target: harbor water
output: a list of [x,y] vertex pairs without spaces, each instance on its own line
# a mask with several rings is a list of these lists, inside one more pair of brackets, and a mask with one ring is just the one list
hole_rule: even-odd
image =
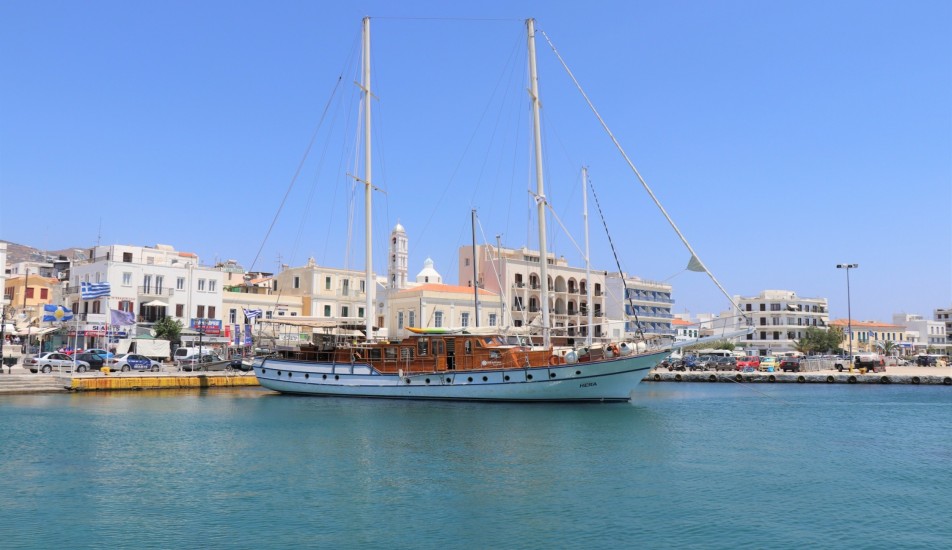
[[952,392],[945,386],[677,384],[641,384],[631,405],[531,405],[316,398],[277,395],[259,388],[1,396],[0,404],[0,544],[5,548],[585,548],[947,548],[952,542]]

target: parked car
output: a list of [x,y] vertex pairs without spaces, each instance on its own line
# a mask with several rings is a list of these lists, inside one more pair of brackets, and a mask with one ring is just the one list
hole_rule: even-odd
[[693,364],[687,366],[689,370],[694,371],[700,371],[713,370],[714,366],[714,359],[712,356],[705,355],[697,357]]
[[761,366],[760,356],[745,356],[738,359],[736,363],[737,370],[743,370],[748,369],[759,370]]
[[223,360],[218,356],[209,353],[191,355],[176,361],[176,365],[180,367],[183,371],[189,372],[194,371],[215,371],[226,370],[230,363],[229,361]]
[[[885,361],[879,354],[862,352],[854,354],[852,361],[853,368],[865,368],[871,372],[880,372],[885,370]],[[850,367],[850,357],[837,360],[834,365],[837,370],[841,372]]]
[[99,355],[105,359],[111,358],[115,357],[115,354],[104,349],[93,348],[93,349],[82,350],[83,353],[87,353]]
[[720,371],[730,371],[734,370],[738,368],[738,364],[737,360],[733,357],[723,356],[715,357],[713,363],[715,370]]
[[800,357],[785,357],[780,361],[779,368],[784,372],[800,372]]
[[[89,371],[98,371],[104,366],[106,366],[106,359],[102,356],[98,354],[88,352],[88,350],[75,354],[76,359],[83,361],[89,364]],[[81,372],[77,368],[77,372]]]
[[125,372],[132,370],[148,370],[154,372],[159,372],[161,365],[159,362],[152,360],[145,356],[136,354],[125,354],[118,357],[107,360],[108,365],[113,369]]
[[[35,356],[27,356],[24,360],[24,366],[34,373],[40,372],[45,373],[49,373],[53,370],[62,371],[71,371],[74,367],[74,359],[64,353],[56,352],[48,352]],[[75,363],[76,372],[86,372],[89,368],[89,363],[77,359]]]
[[775,371],[779,370],[780,362],[778,357],[772,356],[768,356],[760,358],[760,371]]
[[243,359],[236,357],[230,363],[229,367],[235,370],[238,370],[246,372],[253,370],[253,358]]

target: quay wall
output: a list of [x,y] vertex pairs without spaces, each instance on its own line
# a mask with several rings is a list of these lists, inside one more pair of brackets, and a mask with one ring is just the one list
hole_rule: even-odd
[[67,389],[74,391],[103,391],[157,389],[174,389],[259,386],[257,377],[252,374],[246,375],[212,374],[201,373],[190,375],[160,376],[118,376],[74,377]]

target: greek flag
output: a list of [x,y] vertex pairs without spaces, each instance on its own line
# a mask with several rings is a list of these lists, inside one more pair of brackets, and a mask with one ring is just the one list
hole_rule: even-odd
[[41,321],[45,322],[68,321],[72,319],[73,315],[72,311],[64,306],[57,306],[46,304],[44,307],[44,315]]
[[111,295],[111,290],[110,283],[106,282],[100,283],[93,283],[81,282],[81,295],[82,299],[87,300],[102,297],[107,297]]
[[243,309],[245,317],[249,320],[253,320],[253,319],[261,317],[262,313],[262,309]]

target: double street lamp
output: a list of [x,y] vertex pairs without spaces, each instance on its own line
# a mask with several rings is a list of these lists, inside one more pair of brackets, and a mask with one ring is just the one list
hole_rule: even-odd
[[850,264],[838,264],[835,266],[839,269],[845,269],[846,271],[847,288],[848,308],[848,330],[849,352],[850,361],[852,364],[853,358],[853,347],[852,349],[853,336],[851,326],[851,312],[850,295],[849,272],[850,269],[858,268],[858,263],[852,263]]

